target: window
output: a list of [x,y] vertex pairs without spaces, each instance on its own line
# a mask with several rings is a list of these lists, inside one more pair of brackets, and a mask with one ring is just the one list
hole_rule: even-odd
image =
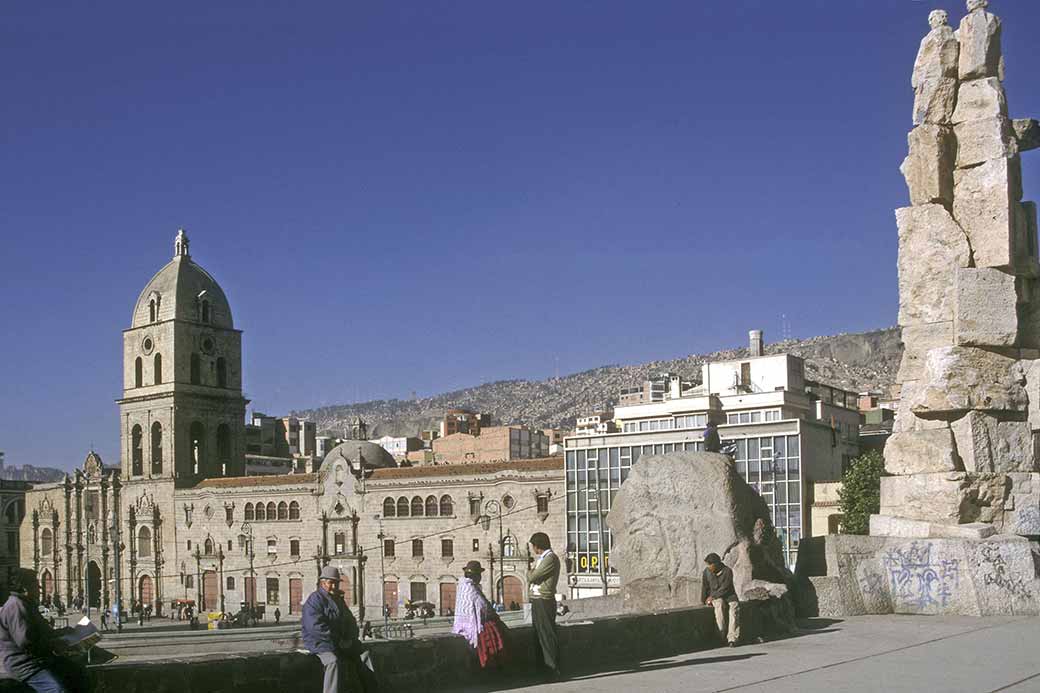
[[217,429],[217,448],[220,463],[225,464],[229,463],[231,459],[231,438],[229,426],[226,424],[220,424]]
[[395,557],[395,544],[393,540],[389,539],[383,539],[383,555],[386,557]]
[[279,604],[279,579],[275,577],[269,577],[266,579],[267,597],[267,604],[274,606]]
[[412,498],[411,505],[411,516],[415,517],[419,517],[423,516],[424,510],[424,504],[422,498],[417,496]]
[[278,504],[277,509],[277,514],[278,520],[289,520],[288,505],[283,501]]
[[232,524],[234,521],[234,510],[233,506],[225,506],[226,520],[227,524]]
[[156,300],[153,296],[149,302],[149,321],[153,323],[157,321],[157,304]]
[[397,500],[397,517],[409,517],[409,504],[407,498],[402,497]]
[[472,542],[472,552],[477,553],[479,553],[479,539],[473,539]]
[[453,541],[452,539],[441,539],[441,549],[442,557],[449,558],[454,556]]
[[425,502],[425,514],[429,517],[435,517],[438,515],[439,507],[438,499],[434,496],[430,495]]
[[137,357],[135,361],[135,387],[139,388],[143,386],[143,362],[141,357]]
[[295,557],[299,557],[300,553],[300,539],[289,539],[289,555]]
[[229,552],[233,551],[233,540],[229,539],[227,542],[227,549]]
[[131,474],[135,476],[139,476],[143,474],[143,470],[142,429],[140,425],[136,425],[132,428],[131,439],[131,451],[132,469]]
[[223,357],[217,357],[216,364],[217,386],[223,388],[227,388],[227,370],[226,359]]
[[50,528],[45,527],[42,531],[41,536],[41,548],[43,556],[50,556],[53,550],[53,536]]
[[426,583],[422,582],[410,582],[410,597],[412,602],[423,602],[427,601]]
[[257,503],[255,510],[255,521],[266,521],[267,517],[264,503]]
[[420,558],[424,556],[423,539],[412,539],[412,558]]
[[247,503],[244,510],[244,517],[245,521],[252,521],[255,519],[254,514],[254,508],[252,503]]
[[277,554],[277,540],[272,538],[267,540],[267,551],[268,555],[272,555]]
[[162,470],[162,426],[160,422],[154,421],[151,427],[151,462],[153,474],[161,474]]
[[192,542],[189,538],[186,543],[187,550],[190,552],[192,548]]
[[453,516],[454,514],[453,502],[451,496],[445,495],[440,498],[440,516]]
[[502,547],[502,555],[507,558],[511,558],[516,556],[516,539],[510,535],[504,536]]
[[201,384],[201,363],[199,355],[196,353],[192,353],[190,357],[190,383],[196,385]]
[[334,555],[341,555],[345,554],[345,533],[339,532],[334,534]]
[[502,504],[507,510],[511,510],[515,506],[516,502],[514,498],[511,495],[507,494],[502,498]]
[[393,498],[386,498],[383,503],[383,517],[396,517],[396,504]]
[[277,507],[273,501],[267,504],[266,509],[266,516],[269,521],[277,520],[278,516],[277,511]]
[[207,538],[204,543],[204,555],[210,556],[214,554],[214,546],[213,542],[211,538]]
[[197,474],[202,472],[205,464],[206,453],[205,436],[205,428],[201,422],[196,421],[191,424],[189,436],[191,441],[190,453],[192,456],[194,469],[193,473]]
[[300,507],[298,501],[292,501],[289,505],[289,520],[300,520]]
[[142,558],[147,558],[151,556],[151,545],[152,535],[150,530],[146,525],[139,528],[138,537],[138,556]]
[[190,589],[194,587],[194,576],[189,574],[185,576],[185,579],[184,583],[186,588]]
[[226,589],[230,591],[235,590],[235,578],[232,576],[228,576],[226,579]]
[[475,517],[480,515],[481,511],[482,497],[469,497],[469,509],[470,515]]
[[536,497],[537,513],[544,514],[549,512],[549,499],[548,495],[544,494],[540,494]]

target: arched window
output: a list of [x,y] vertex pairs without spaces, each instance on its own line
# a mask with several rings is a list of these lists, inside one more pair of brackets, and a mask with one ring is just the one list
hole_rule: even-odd
[[235,578],[232,576],[228,576],[226,579],[226,589],[230,591],[235,590]]
[[251,522],[255,519],[253,516],[253,503],[246,503],[246,508],[243,512],[245,513],[245,518],[246,522]]
[[217,383],[218,387],[225,388],[227,387],[227,370],[226,359],[223,357],[218,357],[216,363],[216,367]]
[[135,360],[135,387],[139,388],[143,386],[143,362],[141,357],[137,357]]
[[277,507],[274,502],[269,502],[266,507],[266,511],[267,519],[271,521],[278,519]]
[[298,501],[292,501],[289,505],[289,520],[300,520],[300,507]]
[[217,431],[217,446],[219,459],[220,463],[225,464],[229,463],[231,459],[231,438],[229,426],[226,424],[219,424]]
[[504,557],[516,557],[516,541],[514,537],[510,535],[506,535],[503,540],[502,553]]
[[151,435],[150,445],[151,453],[150,457],[153,474],[161,474],[162,470],[162,426],[160,422],[154,421],[151,427]]
[[454,516],[454,511],[453,502],[451,496],[445,495],[440,498],[440,516]]
[[403,497],[400,497],[397,502],[397,517],[409,517],[409,503],[407,499]]
[[207,452],[205,444],[205,428],[202,423],[196,421],[191,424],[190,429],[190,452],[193,462],[193,468],[192,473],[197,474],[201,473],[205,468],[205,463],[207,456]]
[[131,474],[134,476],[139,476],[143,474],[143,458],[142,441],[143,435],[141,425],[136,425],[132,428],[131,441],[131,455],[132,467]]
[[288,505],[283,501],[278,504],[277,509],[277,516],[278,520],[289,520],[288,509]]
[[415,517],[419,517],[423,516],[424,512],[424,506],[423,499],[417,496],[411,500],[411,516]]
[[429,517],[437,517],[439,508],[437,497],[430,495],[425,502],[425,514]]
[[152,383],[156,385],[162,385],[162,354],[156,354],[152,361],[152,368],[155,372],[155,376],[152,380]]
[[423,557],[424,550],[423,543],[423,539],[412,539],[412,556],[418,558]]
[[384,517],[396,517],[396,504],[394,498],[386,498],[383,503],[383,513]]
[[156,300],[154,297],[149,300],[149,314],[150,322],[156,322],[157,318],[157,305]]
[[45,527],[42,531],[41,536],[41,551],[43,556],[50,556],[53,550],[53,536],[50,528]]
[[213,555],[214,551],[214,545],[212,539],[207,537],[204,543],[204,554],[208,556]]
[[201,306],[201,316],[202,322],[206,323],[210,323],[210,304],[207,300],[203,300]]
[[266,520],[266,514],[265,505],[262,503],[257,503],[255,510],[255,519],[258,521],[262,521]]
[[151,545],[152,535],[150,529],[146,526],[141,526],[138,532],[138,542],[137,553],[140,558],[147,558],[151,556]]
[[202,385],[202,362],[199,358],[199,354],[191,354],[191,385]]

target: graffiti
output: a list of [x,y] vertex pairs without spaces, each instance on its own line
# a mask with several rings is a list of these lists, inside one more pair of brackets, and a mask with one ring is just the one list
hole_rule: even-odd
[[909,546],[889,549],[881,560],[889,577],[893,596],[896,602],[906,604],[921,609],[936,606],[946,607],[959,584],[959,560],[951,559],[932,562],[932,544],[914,541]]
[[859,581],[861,590],[864,594],[873,595],[880,595],[884,593],[885,583],[883,575],[876,573],[867,572],[860,576]]
[[983,576],[984,584],[988,586],[994,586],[1005,591],[1010,595],[1030,599],[1032,595],[1023,577],[1013,577],[998,544],[984,544],[981,548],[983,562],[988,565],[988,572]]

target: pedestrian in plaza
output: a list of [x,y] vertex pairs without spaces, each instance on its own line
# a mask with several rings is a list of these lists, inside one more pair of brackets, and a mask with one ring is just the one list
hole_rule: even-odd
[[8,578],[9,597],[0,609],[0,662],[10,675],[39,693],[63,693],[82,689],[82,672],[77,672],[69,660],[55,655],[65,647],[56,633],[45,621],[38,611],[39,588],[35,571],[17,567]]
[[552,550],[549,538],[544,532],[536,532],[529,540],[531,551],[537,558],[533,567],[527,574],[532,610],[533,632],[536,666],[543,668],[549,681],[561,679],[558,637],[556,630],[556,589],[561,568],[559,559]]
[[281,613],[280,608],[276,607],[274,614],[276,625],[280,623]]
[[706,425],[703,435],[703,448],[705,452],[710,452],[717,453],[721,452],[721,440],[718,431],[717,423],[709,420]]
[[452,632],[466,638],[470,645],[476,652],[481,667],[486,669],[490,663],[497,669],[501,666],[505,650],[504,632],[505,628],[493,606],[481,591],[481,579],[484,570],[478,560],[471,560],[464,566],[463,575],[458,584]]
[[705,558],[706,567],[702,576],[701,600],[704,604],[713,606],[720,636],[728,642],[729,647],[736,647],[740,638],[739,601],[734,585],[732,570],[723,564],[718,554],[710,553]]
[[103,609],[101,615],[101,627],[104,632],[109,632],[109,614],[107,609]]
[[337,589],[340,579],[339,570],[331,565],[321,569],[317,590],[309,595],[303,606],[301,627],[304,646],[312,653],[318,656],[324,667],[323,693],[338,693],[345,684],[351,673],[363,674],[359,659],[363,651],[358,640],[359,634],[358,624]]

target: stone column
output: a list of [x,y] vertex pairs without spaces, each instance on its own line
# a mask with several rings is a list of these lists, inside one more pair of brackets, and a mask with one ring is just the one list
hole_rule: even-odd
[[102,532],[101,536],[102,556],[102,609],[106,603],[111,604],[110,599],[109,576],[109,527],[108,504],[108,493],[109,483],[107,477],[102,476],[100,484],[101,498],[101,518]]
[[34,570],[39,576],[40,568],[39,532],[39,515],[38,510],[33,510],[32,516],[33,538],[33,560]]
[[76,544],[76,573],[77,595],[85,599],[84,568],[83,564],[84,544],[83,519],[82,494],[83,490],[83,480],[81,470],[76,470],[74,487],[75,493]]
[[73,599],[73,587],[75,579],[75,571],[72,556],[72,524],[71,505],[72,483],[69,476],[65,475],[63,484],[65,507],[65,531],[66,539],[65,543],[66,573],[66,607],[70,607]]

